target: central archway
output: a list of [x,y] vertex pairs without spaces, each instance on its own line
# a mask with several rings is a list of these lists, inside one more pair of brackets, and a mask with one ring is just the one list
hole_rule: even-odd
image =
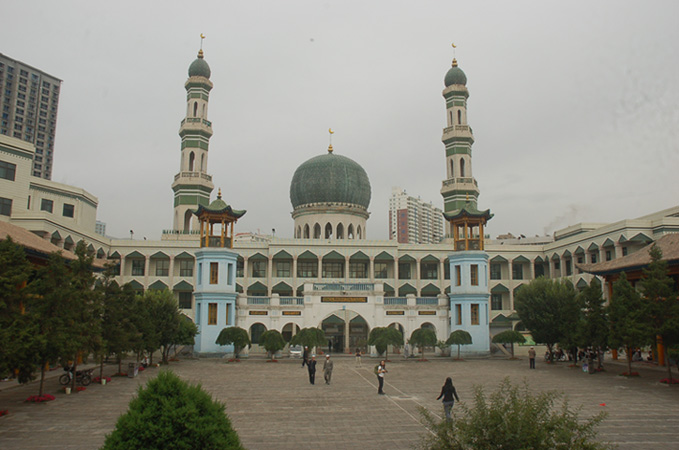
[[368,322],[359,314],[354,311],[348,310],[338,310],[326,317],[321,323],[321,328],[324,332],[327,340],[327,351],[333,353],[353,353],[358,348],[364,351],[367,349],[367,341],[369,330]]

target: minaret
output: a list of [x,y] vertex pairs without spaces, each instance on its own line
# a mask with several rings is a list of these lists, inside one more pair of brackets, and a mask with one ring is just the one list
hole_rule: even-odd
[[463,330],[469,333],[472,338],[472,344],[464,347],[464,354],[488,355],[490,351],[489,328],[489,301],[488,255],[484,250],[484,226],[492,217],[490,210],[480,211],[477,207],[479,191],[476,180],[472,177],[471,162],[472,131],[467,123],[466,104],[468,96],[465,73],[457,66],[457,61],[453,59],[452,68],[446,73],[443,95],[446,101],[447,117],[448,126],[444,130],[442,140],[445,146],[448,179],[444,181],[441,192],[444,198],[444,216],[448,223],[449,234],[453,239],[453,250],[449,257],[451,279],[450,306],[450,331]]
[[442,141],[445,147],[447,179],[443,181],[441,192],[444,199],[444,211],[448,212],[461,209],[469,202],[476,208],[479,191],[478,185],[472,174],[472,145],[474,141],[472,131],[467,122],[467,99],[469,95],[466,85],[467,79],[465,74],[458,66],[457,60],[453,58],[452,65],[445,77],[445,88],[442,93],[446,103],[446,113],[447,125],[443,132]]
[[198,232],[198,221],[191,211],[197,209],[200,205],[207,206],[210,202],[210,195],[214,188],[211,175],[207,174],[208,153],[209,141],[212,135],[211,121],[207,121],[209,94],[214,84],[209,80],[211,72],[209,66],[206,62],[201,48],[196,59],[190,66],[188,72],[189,77],[185,84],[187,95],[186,117],[182,120],[179,132],[181,139],[181,153],[180,172],[175,176],[172,188],[174,195],[174,208],[173,231],[181,233]]

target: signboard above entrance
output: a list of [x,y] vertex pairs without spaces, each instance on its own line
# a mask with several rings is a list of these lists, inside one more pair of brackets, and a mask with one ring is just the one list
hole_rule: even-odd
[[326,303],[367,303],[367,297],[321,297],[321,302]]

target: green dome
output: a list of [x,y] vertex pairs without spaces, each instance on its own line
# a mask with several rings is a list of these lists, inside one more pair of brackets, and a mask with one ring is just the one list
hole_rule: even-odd
[[188,70],[189,77],[199,76],[204,77],[209,79],[211,74],[210,68],[208,64],[204,59],[202,50],[200,50],[198,54],[198,58],[192,62]]
[[294,209],[302,205],[314,203],[342,203],[360,206],[367,210],[370,202],[371,190],[369,179],[364,169],[356,162],[346,157],[334,154],[330,151],[326,154],[311,158],[298,167],[292,179],[290,190],[290,199]]
[[466,85],[467,81],[467,78],[464,72],[459,68],[455,59],[454,60],[451,69],[446,73],[444,81],[446,87],[448,87],[455,84],[460,85]]

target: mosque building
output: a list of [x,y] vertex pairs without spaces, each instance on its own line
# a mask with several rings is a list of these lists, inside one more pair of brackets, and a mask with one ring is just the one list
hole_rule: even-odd
[[213,131],[208,116],[211,71],[202,50],[189,67],[186,89],[186,117],[180,122],[180,165],[171,185],[174,195],[173,229],[164,230],[160,241],[109,238],[95,233],[97,198],[83,189],[31,176],[35,148],[27,142],[0,135],[0,221],[29,230],[60,248],[70,250],[82,239],[98,259],[118,263],[117,283],[130,283],[136,290],[168,289],[174,293],[183,312],[197,322],[203,336],[195,348],[198,353],[225,353],[231,349],[215,345],[214,338],[223,327],[235,325],[248,330],[257,353],[260,334],[269,329],[279,330],[287,340],[304,327],[322,327],[334,352],[350,352],[357,347],[365,348],[369,331],[376,327],[396,327],[408,339],[414,330],[423,327],[434,330],[438,340],[445,340],[453,330],[464,329],[472,335],[474,343],[461,349],[468,354],[489,354],[491,336],[507,329],[523,330],[513,307],[515,290],[539,276],[568,279],[580,290],[595,276],[580,270],[579,265],[614,260],[633,253],[665,235],[679,232],[679,206],[635,219],[606,224],[579,223],[558,231],[550,238],[489,240],[484,233],[485,223],[493,217],[489,210],[478,210],[479,186],[472,172],[472,147],[474,140],[467,114],[467,78],[455,59],[444,79],[445,123],[442,138],[447,177],[442,183],[443,208],[447,235],[441,242],[418,244],[367,238],[371,188],[369,176],[359,163],[346,156],[345,149],[329,147],[297,167],[290,184],[293,238],[239,240],[234,230],[247,205],[240,205],[238,196],[220,192],[211,203],[214,186],[208,168],[209,142]]

